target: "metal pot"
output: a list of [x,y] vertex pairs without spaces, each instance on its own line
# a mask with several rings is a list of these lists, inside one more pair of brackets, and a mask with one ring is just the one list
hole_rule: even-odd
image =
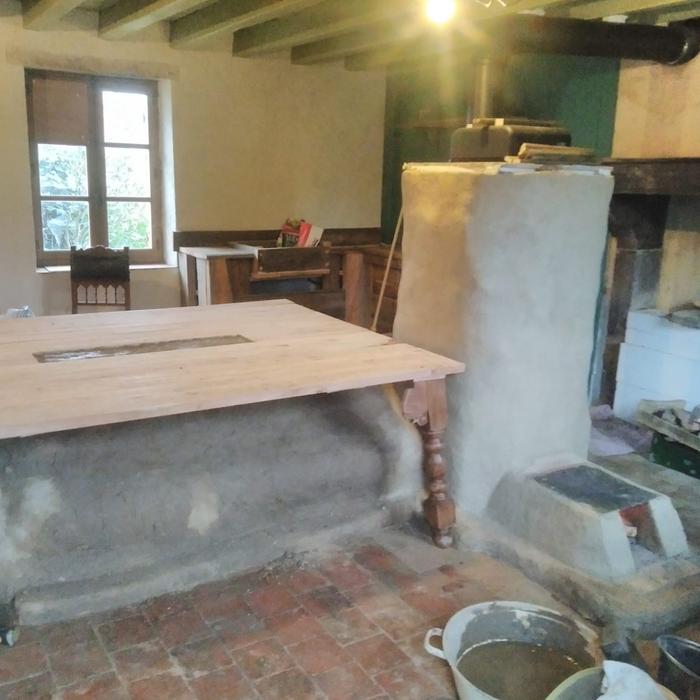
[[669,635],[665,635],[658,638],[657,642],[660,648],[659,667],[659,682],[684,700],[700,700],[700,645],[689,640]]
[[[488,602],[464,608],[451,617],[444,629],[434,628],[426,633],[424,645],[427,652],[448,662],[451,668],[460,700],[499,700],[481,690],[460,672],[457,665],[464,652],[477,645],[495,640],[519,642],[541,645],[560,650],[583,666],[595,666],[602,663],[602,654],[595,633],[580,623],[553,610],[525,603],[505,602]],[[442,650],[432,645],[431,639],[442,636]]]

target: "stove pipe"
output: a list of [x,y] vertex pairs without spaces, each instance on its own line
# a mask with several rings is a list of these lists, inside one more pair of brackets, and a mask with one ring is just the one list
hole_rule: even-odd
[[674,24],[669,27],[525,15],[514,15],[491,20],[483,25],[488,35],[486,50],[496,55],[504,53],[564,54],[654,61],[672,65],[685,63],[696,57],[700,51],[700,35],[693,24]]

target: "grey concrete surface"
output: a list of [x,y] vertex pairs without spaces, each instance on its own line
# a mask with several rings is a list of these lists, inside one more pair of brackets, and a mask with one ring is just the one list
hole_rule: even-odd
[[700,616],[700,481],[650,462],[640,455],[631,454],[597,461],[611,471],[640,485],[657,491],[669,497],[680,518],[688,539],[689,554],[651,563],[621,582],[604,581],[564,563],[511,532],[494,521],[480,520],[460,512],[458,532],[459,547],[467,551],[479,550],[494,555],[518,567],[529,577],[545,586],[555,596],[596,624],[603,625],[613,622],[635,636],[650,638],[670,631]]
[[[566,564],[589,575],[606,580],[621,580],[635,575],[641,565],[627,536],[623,522],[616,508],[596,508],[567,496],[547,487],[531,476],[523,477],[510,475],[502,479],[489,502],[489,515],[513,533]],[[655,549],[659,557],[674,557],[688,552],[688,544],[679,518],[669,497],[647,488],[642,490],[640,497],[648,502]],[[639,486],[628,479],[612,474],[626,490],[639,490]],[[585,463],[604,474],[612,473],[591,463]]]
[[0,442],[0,602],[17,595],[21,621],[33,623],[107,609],[167,591],[175,591],[255,565],[313,534],[354,522],[405,518],[417,508],[421,486],[421,444],[417,433],[397,414],[395,397],[379,388],[124,424]]

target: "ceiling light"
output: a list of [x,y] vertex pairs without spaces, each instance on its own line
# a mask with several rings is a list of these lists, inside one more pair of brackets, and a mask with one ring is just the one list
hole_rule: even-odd
[[440,25],[444,25],[454,18],[456,11],[456,0],[427,0],[426,9],[426,13],[429,20],[434,23]]

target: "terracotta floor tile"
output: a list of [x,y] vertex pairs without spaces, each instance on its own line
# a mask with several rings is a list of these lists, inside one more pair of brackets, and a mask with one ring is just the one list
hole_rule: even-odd
[[351,607],[352,604],[348,597],[339,591],[337,587],[331,585],[326,587],[315,590],[303,595],[299,596],[299,599],[307,610],[312,614],[319,617],[335,614],[337,611]]
[[233,665],[233,660],[221,640],[216,637],[212,637],[193,642],[173,649],[170,652],[189,677],[195,677]]
[[[66,622],[55,623],[33,628],[31,631],[42,644],[48,653],[60,650],[77,644],[81,644],[91,642],[97,642],[97,638],[92,624],[86,620],[78,620]],[[20,641],[24,636],[24,629],[21,634]]]
[[298,607],[298,602],[287,588],[278,584],[270,584],[252,592],[246,595],[246,601],[254,612],[261,617],[269,617],[278,613]]
[[146,643],[112,653],[112,657],[119,675],[126,681],[133,681],[167,672],[172,670],[172,659],[158,640]]
[[238,617],[227,619],[214,623],[212,627],[227,649],[234,650],[248,646],[269,638],[273,636],[273,632],[268,628],[265,622],[256,615],[250,613]]
[[213,622],[227,617],[240,615],[250,611],[244,600],[243,596],[234,589],[228,588],[222,591],[213,592],[206,596],[202,595],[198,596],[193,605],[207,622]]
[[345,648],[350,655],[361,665],[363,669],[371,675],[393,668],[409,661],[408,656],[390,639],[384,633],[363,641],[354,643]]
[[213,633],[199,614],[195,609],[189,609],[160,619],[155,626],[158,635],[167,650],[209,636],[213,636]]
[[372,622],[357,608],[354,607],[338,611],[333,617],[324,617],[319,620],[327,632],[342,646],[365,639],[374,635],[380,631],[378,627]]
[[303,608],[299,608],[295,610],[286,611],[265,620],[266,625],[274,634],[277,639],[284,645],[288,645],[303,641],[324,634],[324,629],[314,617]]
[[393,588],[402,588],[418,581],[418,574],[401,562],[394,554],[383,548],[376,545],[368,545],[361,548],[354,553],[354,559],[362,566],[372,572],[375,577],[383,583]]
[[125,700],[129,697],[127,692],[114,673],[107,674],[84,681],[64,689],[60,700]]
[[64,649],[49,656],[51,669],[57,687],[71,685],[91,676],[105,674],[113,669],[101,645],[95,643],[77,645]]
[[345,594],[352,602],[364,612],[367,613],[384,609],[401,601],[398,595],[388,587],[380,583],[376,582],[354,589],[346,591]]
[[258,700],[259,696],[252,687],[248,680],[243,677],[237,667],[225,670],[221,670],[204,675],[190,682],[198,700]]
[[368,574],[364,571],[352,561],[343,556],[338,556],[321,564],[320,568],[322,572],[330,582],[342,591],[350,588],[354,588],[368,584],[371,580]]
[[382,694],[382,691],[357,664],[339,666],[315,677],[315,681],[326,694],[329,700],[365,700]]
[[162,674],[151,678],[134,682],[129,685],[129,691],[131,700],[194,700],[195,696],[182,679],[172,674]]
[[257,691],[264,700],[320,700],[323,696],[310,678],[299,669],[292,669],[265,679],[256,684]]
[[[449,665],[443,660],[437,658],[427,653],[424,648],[424,633],[422,632],[409,639],[404,641],[399,644],[400,648],[407,654],[418,669],[428,675],[440,689],[442,694],[446,697],[454,697],[456,693],[452,673]],[[439,640],[435,639],[433,643],[439,646]]]
[[141,613],[141,611],[138,605],[132,605],[130,606],[124,606],[119,608],[92,614],[87,616],[83,619],[91,624],[95,628],[104,623],[109,622],[116,621],[137,615]]
[[52,679],[49,673],[45,673],[21,681],[0,687],[0,698],[3,700],[52,700]]
[[394,700],[425,700],[429,698],[435,698],[440,696],[440,688],[434,683],[427,674],[418,670],[413,664],[409,663],[378,674],[374,679],[389,695]]
[[395,641],[402,640],[411,637],[419,631],[425,631],[429,626],[429,620],[421,613],[417,611],[401,600],[400,602],[379,611],[368,613],[368,617],[391,637]]
[[438,620],[445,621],[458,610],[458,605],[453,596],[443,590],[443,586],[449,585],[450,580],[442,574],[435,573],[423,577],[415,584],[403,590],[401,594],[401,599],[424,616],[427,620]]
[[167,594],[147,601],[139,607],[153,625],[163,618],[174,614],[183,612],[192,608],[193,604],[188,595],[184,594]]
[[108,650],[114,650],[136,645],[153,639],[156,635],[154,628],[149,622],[144,615],[139,614],[132,617],[110,622],[100,625],[97,629]]
[[279,673],[290,668],[294,665],[294,661],[281,644],[274,640],[265,640],[233,652],[234,659],[246,675],[250,678],[256,680]]
[[288,651],[300,667],[307,673],[314,675],[321,673],[348,662],[350,658],[333,639],[327,636],[314,638],[288,647]]
[[0,647],[0,684],[21,680],[30,676],[41,674],[47,670],[47,661],[46,656],[40,644],[36,642],[11,648]]
[[317,571],[312,569],[305,569],[301,568],[287,573],[284,579],[284,583],[293,591],[297,593],[305,593],[315,589],[323,587],[328,585],[328,580]]

